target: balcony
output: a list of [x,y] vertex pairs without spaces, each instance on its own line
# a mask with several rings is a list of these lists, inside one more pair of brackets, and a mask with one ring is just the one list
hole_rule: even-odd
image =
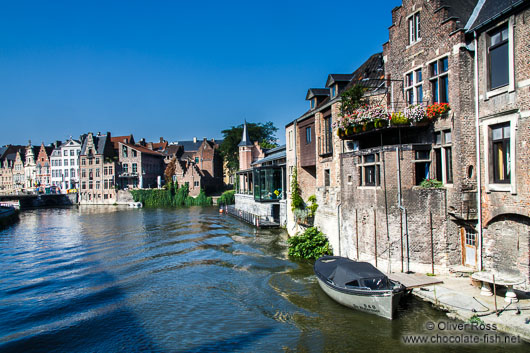
[[450,108],[449,104],[443,103],[436,103],[429,106],[422,104],[415,104],[406,106],[403,112],[398,111],[390,113],[383,105],[366,105],[357,109],[350,114],[346,114],[339,117],[335,124],[339,138],[346,140],[356,139],[360,135],[369,134],[393,129],[398,130],[405,128],[419,128],[428,126],[438,119],[447,118]]

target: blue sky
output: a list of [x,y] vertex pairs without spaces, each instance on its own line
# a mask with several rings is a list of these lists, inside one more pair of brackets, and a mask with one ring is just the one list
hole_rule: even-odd
[[220,131],[243,121],[261,122],[272,121],[279,129],[280,142],[284,141],[283,126],[309,109],[305,97],[308,88],[324,87],[328,73],[351,73],[372,54],[382,50],[382,44],[388,40],[388,28],[391,23],[391,9],[401,1],[332,1],[200,1],[20,1],[1,2],[0,14],[0,144],[26,144],[29,138],[34,144],[47,143],[88,132],[109,131],[114,135],[134,134],[136,139],[156,140],[161,136],[170,141],[207,137],[221,138]]

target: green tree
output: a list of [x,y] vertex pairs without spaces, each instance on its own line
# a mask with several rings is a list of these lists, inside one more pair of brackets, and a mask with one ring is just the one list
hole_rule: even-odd
[[[220,152],[227,164],[228,168],[232,173],[238,170],[239,166],[239,150],[238,145],[241,141],[243,130],[243,124],[221,131],[224,138],[220,146]],[[247,128],[251,142],[258,141],[258,142],[262,148],[272,148],[278,146],[277,139],[275,135],[278,130],[278,128],[274,126],[272,122],[262,123],[251,123],[247,122]]]
[[341,101],[340,112],[342,116],[348,115],[353,113],[359,106],[366,103],[366,99],[365,99],[364,95],[366,88],[358,84],[356,84],[343,92],[341,95]]

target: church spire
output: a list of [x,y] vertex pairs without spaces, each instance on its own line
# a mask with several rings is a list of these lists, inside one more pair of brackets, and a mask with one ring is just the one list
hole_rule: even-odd
[[246,121],[246,118],[245,120],[243,130],[242,139],[238,146],[251,146],[253,145],[250,139],[248,132]]

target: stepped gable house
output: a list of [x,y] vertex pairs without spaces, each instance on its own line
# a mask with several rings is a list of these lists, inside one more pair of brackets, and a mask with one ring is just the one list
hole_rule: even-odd
[[49,157],[53,151],[54,146],[45,146],[42,142],[35,162],[36,164],[35,168],[36,172],[36,184],[41,187],[43,187],[51,185],[51,166]]
[[80,188],[79,199],[80,204],[114,204],[116,201],[116,190],[115,186],[116,182],[117,154],[115,154],[113,142],[111,140],[111,133],[94,135],[90,132],[85,139],[82,146],[80,156]]
[[165,152],[166,156],[165,163],[169,163],[172,159],[176,159],[175,180],[179,185],[188,184],[191,196],[197,196],[201,189],[209,192],[223,188],[223,161],[219,151],[219,146],[222,141],[217,141],[214,139],[209,140],[205,138],[201,140],[195,138],[190,141],[181,141],[174,143],[168,145]]

